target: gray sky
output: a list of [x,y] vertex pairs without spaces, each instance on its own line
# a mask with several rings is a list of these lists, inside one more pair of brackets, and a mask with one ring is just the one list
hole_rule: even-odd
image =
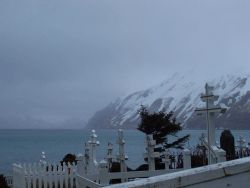
[[250,0],[244,0],[174,0],[170,1],[166,0],[65,0],[0,0],[0,118],[24,117],[41,119],[45,121],[56,122],[74,118],[87,120],[96,111],[118,97],[146,88],[158,83],[167,78],[174,72],[183,72],[194,70],[204,77],[210,76],[212,72],[216,75],[234,72],[250,72]]

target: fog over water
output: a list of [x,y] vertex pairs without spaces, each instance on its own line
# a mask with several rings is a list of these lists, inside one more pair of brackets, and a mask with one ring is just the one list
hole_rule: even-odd
[[195,79],[203,78],[229,73],[234,73],[238,74],[250,72],[250,1],[222,0],[189,1],[159,0],[152,1],[142,0],[128,0],[124,1],[110,0],[105,1],[89,0],[10,0],[0,0],[0,124],[0,128],[55,128],[63,126],[67,128],[80,127],[98,110],[117,98],[138,90],[144,89],[159,83],[171,76],[174,72],[185,73],[192,71]]

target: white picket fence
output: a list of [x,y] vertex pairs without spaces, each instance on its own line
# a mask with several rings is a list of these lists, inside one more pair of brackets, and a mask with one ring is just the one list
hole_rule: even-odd
[[18,164],[14,164],[13,167],[13,187],[16,188],[78,188],[77,182],[76,179],[76,165],[66,164],[64,162],[63,166],[54,164],[46,164],[46,165],[39,163],[35,163],[33,164],[27,164],[29,165],[23,164],[24,165]]

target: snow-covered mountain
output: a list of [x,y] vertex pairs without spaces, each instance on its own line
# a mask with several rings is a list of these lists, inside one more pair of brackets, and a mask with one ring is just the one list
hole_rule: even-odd
[[141,91],[133,93],[122,99],[118,99],[96,113],[89,121],[87,127],[92,128],[136,128],[139,121],[138,111],[141,105],[147,106],[150,111],[158,111],[163,110],[167,112],[173,111],[178,121],[186,128],[205,128],[205,117],[197,116],[194,112],[195,108],[204,106],[204,103],[200,99],[201,94],[204,93],[205,82],[207,82],[214,87],[214,93],[220,96],[217,102],[222,106],[228,109],[225,114],[216,116],[215,121],[217,127],[236,129],[250,129],[250,75],[227,75],[207,81],[196,78],[191,75],[186,75],[174,74],[171,78],[154,87]]

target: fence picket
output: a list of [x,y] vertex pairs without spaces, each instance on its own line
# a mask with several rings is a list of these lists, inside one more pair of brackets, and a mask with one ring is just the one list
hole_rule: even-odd
[[42,170],[42,166],[39,162],[39,164],[37,164],[37,169],[38,177],[37,175],[38,181],[38,188],[42,188],[42,183],[43,175]]
[[69,177],[67,164],[65,162],[63,165],[63,170],[65,174],[64,178],[65,176],[65,188],[69,188],[68,183],[69,185],[69,180],[68,182],[69,178],[68,180]]
[[[77,188],[76,175],[76,170],[77,168],[75,164],[69,164],[63,163],[63,165],[59,164],[57,166],[55,162],[51,163],[46,163],[48,164],[40,163],[30,163],[26,164],[26,163],[18,165],[13,165],[13,177],[16,181],[15,186],[14,184],[13,188],[69,188]],[[22,186],[20,182],[24,182],[22,184]]]
[[36,188],[36,179],[37,181],[36,176],[37,174],[36,165],[34,162],[33,166],[31,163],[32,172],[33,173],[29,175],[32,177],[32,187],[35,188]]
[[27,177],[26,175],[28,185],[27,188],[31,188],[31,185],[32,183],[30,175],[32,171],[31,170],[31,164],[28,164],[27,167]]
[[60,168],[60,175],[61,173],[60,178],[60,188],[63,188],[64,180],[65,178],[64,173],[61,165]]
[[49,184],[49,188],[52,188],[52,166],[50,163],[48,166],[48,178]]
[[53,176],[54,188],[57,188],[58,184],[58,180],[57,176],[58,176],[57,170],[57,166],[54,161],[53,166]]
[[73,175],[72,177],[73,173],[73,166],[69,163],[68,162],[68,166],[69,178],[70,188],[73,188]]

